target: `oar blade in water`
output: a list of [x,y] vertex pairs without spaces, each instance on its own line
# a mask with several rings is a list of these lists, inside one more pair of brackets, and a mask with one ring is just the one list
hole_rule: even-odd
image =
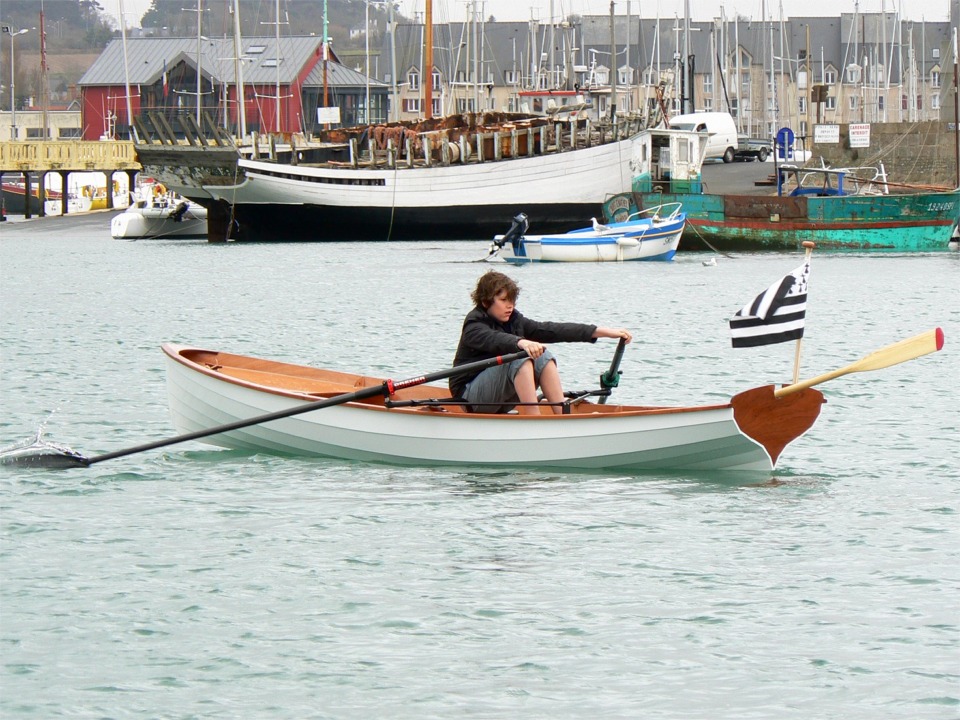
[[75,452],[56,448],[33,445],[28,447],[14,449],[0,454],[0,464],[24,467],[63,469],[89,466],[89,459]]

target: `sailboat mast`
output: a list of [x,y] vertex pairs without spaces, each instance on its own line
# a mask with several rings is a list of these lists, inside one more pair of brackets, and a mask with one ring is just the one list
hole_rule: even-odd
[[279,12],[280,8],[279,4],[279,0],[275,0],[275,35],[276,61],[275,86],[276,90],[275,99],[275,109],[277,128],[277,133],[282,132],[281,119],[280,75],[281,52],[280,54],[280,33],[279,29],[280,25]]
[[125,18],[124,13],[123,0],[118,0],[119,10],[120,14],[121,38],[123,52],[124,66],[125,90],[127,117],[127,123],[131,133],[133,132],[132,102],[131,99],[128,62]]
[[433,67],[433,34],[432,11],[432,0],[425,0],[425,31],[424,42],[425,48],[424,77],[423,81],[424,87],[424,100],[425,104],[424,113],[424,117],[428,119],[432,118],[433,94],[432,79],[433,75],[432,71]]
[[233,0],[233,15],[235,78],[238,109],[239,134],[241,139],[246,136],[245,93],[243,78],[243,66],[241,35],[241,29],[239,15],[239,0]]
[[611,53],[610,74],[611,96],[610,119],[611,124],[615,123],[616,119],[617,91],[617,57],[615,31],[615,11],[614,0],[610,1],[610,37]]
[[329,106],[328,79],[328,60],[329,56],[328,45],[328,7],[327,0],[324,0],[323,21],[323,105],[325,108]]
[[[202,75],[201,68],[202,38],[201,32],[202,4],[202,0],[197,0],[197,55],[196,72],[197,76],[196,87],[196,121],[198,125],[200,124],[201,106],[201,101],[202,97],[201,90]],[[127,92],[129,104],[129,86]],[[121,22],[122,27],[124,22]]]

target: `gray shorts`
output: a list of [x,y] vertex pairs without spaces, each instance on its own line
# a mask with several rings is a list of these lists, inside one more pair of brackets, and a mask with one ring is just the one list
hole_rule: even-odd
[[[472,412],[483,413],[506,413],[515,406],[509,404],[519,401],[514,384],[515,377],[523,365],[532,359],[528,357],[516,360],[507,365],[494,366],[483,371],[467,385],[463,394]],[[541,374],[548,362],[557,362],[548,349],[534,361],[535,384],[539,387]]]

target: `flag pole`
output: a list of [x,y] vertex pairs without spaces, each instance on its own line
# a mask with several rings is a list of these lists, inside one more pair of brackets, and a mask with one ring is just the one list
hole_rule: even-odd
[[[793,384],[796,384],[799,380],[799,373],[802,341],[802,337],[796,339],[795,358],[793,376]],[[803,241],[802,246],[806,249],[804,260],[808,263],[811,258],[815,243],[811,241]]]

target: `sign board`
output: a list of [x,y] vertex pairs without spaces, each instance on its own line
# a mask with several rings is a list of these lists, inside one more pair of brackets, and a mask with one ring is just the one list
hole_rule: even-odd
[[855,124],[851,123],[849,126],[849,146],[852,148],[866,148],[870,146],[870,124],[866,123]]
[[339,105],[335,107],[321,107],[317,108],[317,121],[321,124],[340,124],[340,110]]
[[795,135],[791,128],[787,127],[783,127],[777,132],[776,139],[777,157],[784,160],[794,160],[793,148]]
[[839,144],[839,125],[815,125],[814,130],[814,143],[823,144]]

